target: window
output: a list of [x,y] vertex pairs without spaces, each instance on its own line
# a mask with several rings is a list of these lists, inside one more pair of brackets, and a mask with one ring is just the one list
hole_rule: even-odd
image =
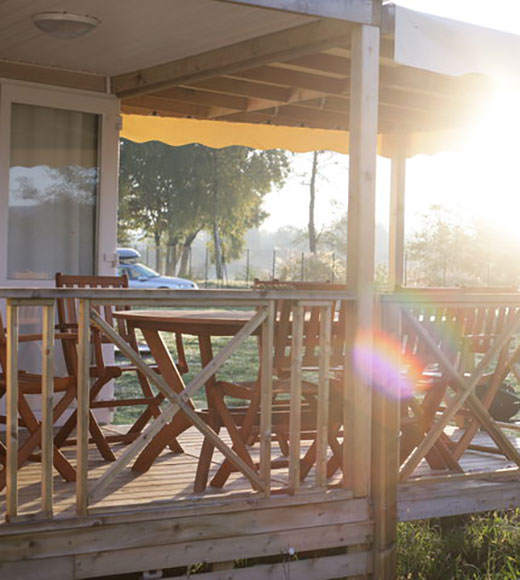
[[73,274],[91,274],[95,273],[96,221],[98,199],[99,167],[98,159],[100,118],[98,114],[17,103],[13,103],[11,109],[11,125],[9,185],[7,259],[7,278],[13,280],[52,279],[57,271]]

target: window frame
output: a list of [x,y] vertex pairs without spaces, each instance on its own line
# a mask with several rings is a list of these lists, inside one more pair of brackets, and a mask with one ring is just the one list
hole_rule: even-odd
[[54,280],[8,280],[7,275],[7,252],[11,119],[11,108],[13,103],[21,103],[30,105],[77,111],[99,115],[100,125],[98,160],[100,175],[99,179],[95,231],[94,265],[96,274],[113,274],[117,262],[115,255],[117,232],[118,175],[120,117],[119,112],[119,100],[113,95],[92,93],[71,89],[4,80],[0,79],[0,286],[54,286]]

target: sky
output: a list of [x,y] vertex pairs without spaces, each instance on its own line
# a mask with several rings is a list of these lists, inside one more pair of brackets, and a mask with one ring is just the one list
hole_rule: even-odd
[[[520,242],[520,175],[518,169],[520,162],[520,94],[507,89],[497,93],[496,101],[467,134],[467,147],[462,151],[441,153],[431,156],[419,155],[408,160],[406,188],[406,226],[408,235],[421,226],[421,218],[432,204],[444,205],[463,221],[472,222],[483,218],[506,230]],[[398,0],[399,6],[513,33],[520,34],[520,0]],[[296,160],[296,175],[292,177],[282,191],[269,194],[265,206],[271,215],[262,228],[274,231],[285,224],[303,228],[307,222],[308,187],[300,175],[311,167],[310,155],[305,155]],[[338,162],[325,169],[325,177],[319,185],[319,203],[317,209],[317,223],[322,227],[335,219],[346,207],[348,173],[348,157],[337,155]],[[379,157],[377,175],[377,221],[385,225],[388,220],[388,207],[390,162]]]

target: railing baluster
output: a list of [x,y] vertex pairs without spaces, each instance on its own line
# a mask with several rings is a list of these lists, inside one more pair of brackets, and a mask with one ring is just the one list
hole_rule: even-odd
[[42,512],[47,517],[52,517],[53,513],[53,421],[54,395],[54,383],[53,379],[54,371],[54,301],[42,306],[43,321],[42,338],[42,445],[41,449],[42,463]]
[[87,516],[88,506],[88,448],[89,426],[89,386],[90,348],[90,299],[80,299],[79,312],[78,339],[78,373],[77,396],[78,404],[77,427],[77,466],[76,511],[78,516]]
[[290,398],[290,418],[289,439],[290,443],[289,458],[289,493],[295,493],[299,487],[300,482],[301,416],[302,376],[303,342],[304,318],[304,307],[298,303],[293,307],[291,355]]
[[325,487],[327,482],[327,446],[329,426],[329,382],[331,347],[332,311],[331,306],[320,308],[319,366],[318,389],[317,420],[316,465],[316,487]]
[[267,307],[268,311],[268,316],[262,326],[261,363],[261,404],[260,427],[260,475],[265,486],[265,495],[270,496],[271,472],[271,447],[272,425],[272,394],[273,364],[273,351],[275,315],[275,302],[271,300]]
[[18,306],[14,305],[11,300],[7,300],[7,367],[6,376],[7,382],[6,405],[7,414],[6,437],[7,456],[6,461],[6,520],[10,521],[18,516],[18,490],[17,479],[19,438],[18,433],[18,336],[19,332],[18,313]]

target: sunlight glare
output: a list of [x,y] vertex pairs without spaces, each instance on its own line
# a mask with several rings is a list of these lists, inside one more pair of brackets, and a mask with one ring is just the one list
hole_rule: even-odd
[[496,94],[491,104],[478,121],[469,135],[467,147],[463,154],[465,158],[464,163],[467,169],[467,185],[470,201],[470,210],[474,219],[486,221],[490,225],[499,228],[503,233],[520,240],[519,218],[520,214],[520,175],[519,171],[520,161],[520,90],[513,90],[508,87],[502,87]]

